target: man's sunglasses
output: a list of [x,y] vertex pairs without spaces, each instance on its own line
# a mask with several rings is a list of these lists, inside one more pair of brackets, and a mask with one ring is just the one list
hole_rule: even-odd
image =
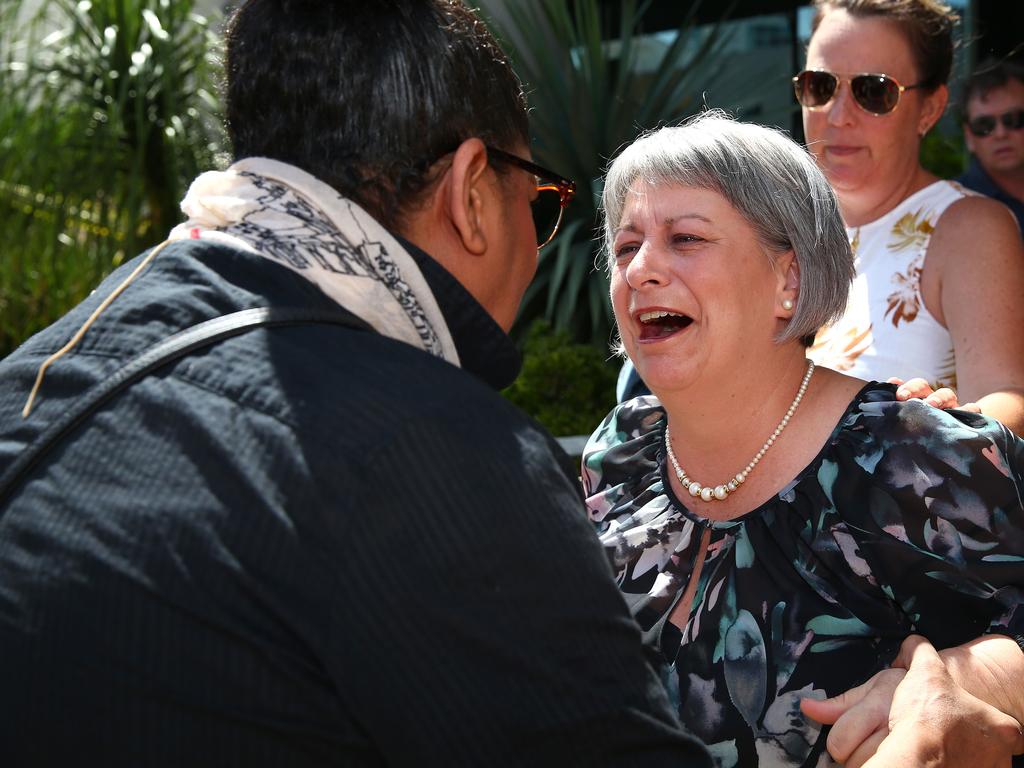
[[804,70],[794,77],[793,81],[796,98],[801,105],[811,110],[825,107],[834,97],[841,81],[849,81],[854,100],[859,107],[869,113],[878,116],[888,114],[895,110],[904,91],[922,87],[924,83],[903,86],[887,75],[866,73],[843,77],[831,72],[819,70]]
[[537,197],[531,204],[539,251],[553,239],[559,228],[565,206],[573,199],[576,189],[575,182],[560,176],[540,166],[499,149],[487,145],[488,156],[493,159],[514,166],[531,174],[535,179]]
[[1024,110],[1013,110],[997,116],[991,115],[980,116],[967,121],[967,127],[975,137],[986,137],[994,132],[999,121],[1008,130],[1019,130],[1024,127]]

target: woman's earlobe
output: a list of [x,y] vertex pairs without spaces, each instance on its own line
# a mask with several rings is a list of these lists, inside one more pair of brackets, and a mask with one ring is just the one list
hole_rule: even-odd
[[782,269],[779,287],[780,291],[779,306],[784,313],[791,313],[797,304],[800,287],[800,274],[799,265],[794,253],[791,249],[780,257],[783,261],[781,265]]

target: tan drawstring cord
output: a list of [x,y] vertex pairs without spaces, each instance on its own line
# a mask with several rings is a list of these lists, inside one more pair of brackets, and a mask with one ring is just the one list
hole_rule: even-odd
[[164,247],[172,241],[166,240],[154,248],[122,283],[100,304],[65,346],[45,360],[39,368],[36,379],[22,412],[22,417],[27,418],[31,411],[47,370],[51,365],[76,346],[86,332],[102,313],[147,266]]

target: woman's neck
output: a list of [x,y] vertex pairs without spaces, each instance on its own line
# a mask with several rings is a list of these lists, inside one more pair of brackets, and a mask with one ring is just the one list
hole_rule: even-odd
[[703,484],[717,485],[730,479],[744,469],[779,424],[793,402],[807,369],[803,347],[794,343],[792,348],[754,365],[745,365],[743,372],[724,377],[708,376],[684,390],[657,394],[667,412],[675,452],[679,462],[689,476]]
[[836,190],[840,208],[845,224],[849,227],[863,226],[877,220],[894,209],[908,197],[935,182],[939,179],[916,163],[911,172],[900,175],[895,182],[891,179],[884,180],[884,184],[875,185],[863,190],[849,191]]
[[[692,497],[669,463],[664,479],[684,505],[697,515],[709,520],[732,520],[756,509],[777,494],[806,468],[820,452],[864,382],[824,368],[816,368],[799,407],[785,429],[742,483],[723,500],[705,501]],[[670,404],[668,414],[671,442],[679,463],[691,480],[703,485],[723,484],[743,470],[771,434],[790,405],[805,371],[802,360],[778,361],[771,384],[745,395],[741,402],[752,405],[755,410],[745,409],[747,424],[736,408],[695,417],[699,420],[691,424],[692,417],[684,416]]]

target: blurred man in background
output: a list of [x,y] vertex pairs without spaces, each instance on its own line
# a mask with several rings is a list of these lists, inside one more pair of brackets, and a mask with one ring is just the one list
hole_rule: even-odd
[[970,168],[957,180],[965,186],[1002,202],[1009,207],[1016,217],[1019,225],[1024,229],[1024,65],[1014,60],[1007,60],[1000,62],[990,61],[979,66],[968,82],[965,93],[964,132],[966,144],[972,155]]

